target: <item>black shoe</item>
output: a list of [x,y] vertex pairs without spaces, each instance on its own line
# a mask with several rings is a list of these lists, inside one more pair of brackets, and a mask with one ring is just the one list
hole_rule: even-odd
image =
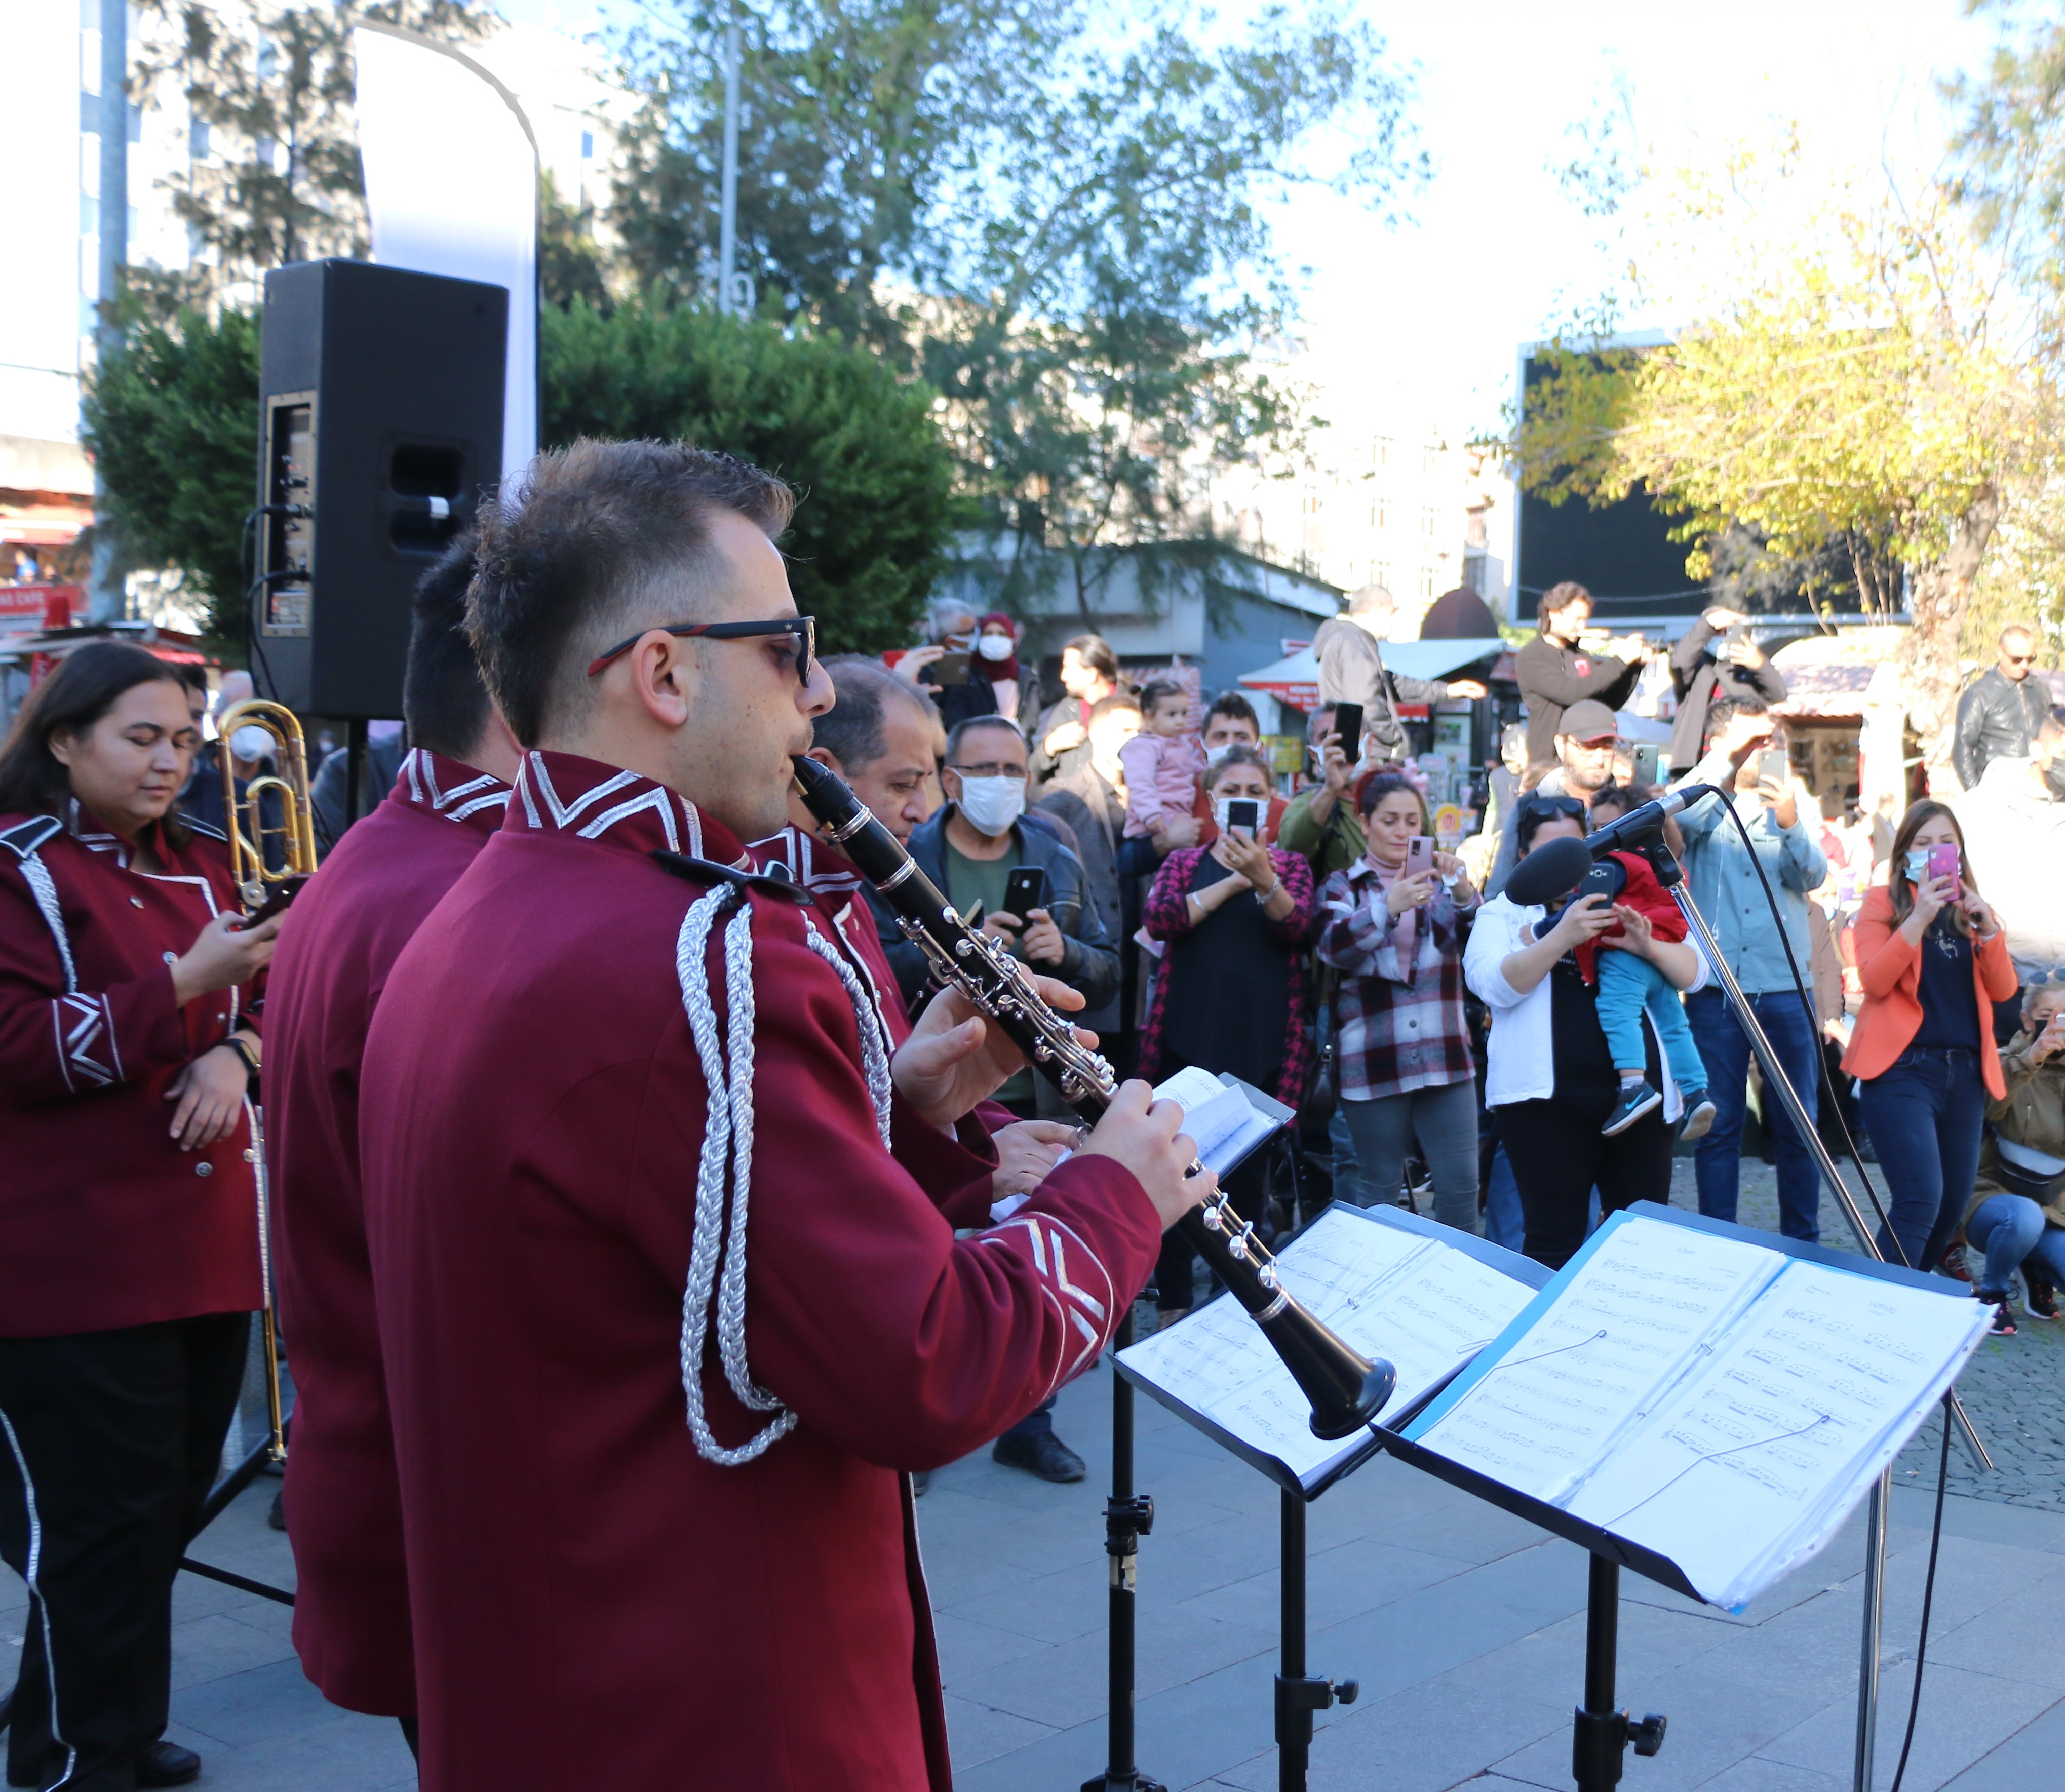
[[2018,1333],[2010,1309],[2007,1295],[2004,1292],[1995,1294],[1975,1288],[1974,1292],[1978,1299],[1990,1305],[1993,1310],[1988,1329],[1991,1336],[2013,1336]]
[[931,1471],[927,1470],[911,1471],[911,1478],[912,1491],[914,1499],[924,1497],[929,1489]]
[[202,1758],[193,1751],[160,1739],[138,1753],[134,1762],[135,1783],[139,1788],[172,1787],[188,1784],[196,1779],[201,1771]]
[[992,1447],[992,1460],[1002,1465],[1020,1468],[1049,1483],[1066,1483],[1082,1481],[1086,1473],[1085,1461],[1050,1430],[1022,1437],[999,1438]]
[[2060,1312],[2056,1290],[2047,1278],[2025,1262],[2023,1269],[2027,1290],[2026,1308],[2031,1316],[2047,1321],[2055,1321],[2060,1317]]
[[1617,1104],[1600,1130],[1602,1135],[1613,1136],[1624,1131],[1662,1104],[1663,1096],[1644,1081],[1622,1086]]
[[288,1523],[284,1514],[283,1491],[277,1491],[269,1510],[268,1523],[269,1527],[277,1531],[285,1532]]

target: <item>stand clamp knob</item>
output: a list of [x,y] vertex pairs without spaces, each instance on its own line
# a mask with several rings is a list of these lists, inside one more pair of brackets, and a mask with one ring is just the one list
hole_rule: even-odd
[[1352,1678],[1337,1682],[1323,1676],[1275,1676],[1275,1738],[1279,1745],[1309,1745],[1313,1734],[1313,1714],[1336,1704],[1352,1704],[1359,1696],[1359,1683]]
[[1656,1756],[1663,1745],[1668,1720],[1664,1715],[1653,1713],[1646,1715],[1639,1722],[1630,1721],[1628,1732],[1635,1754],[1646,1758]]

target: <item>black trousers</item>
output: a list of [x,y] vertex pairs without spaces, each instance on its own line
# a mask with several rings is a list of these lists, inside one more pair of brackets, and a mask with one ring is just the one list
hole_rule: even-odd
[[1602,1216],[1644,1199],[1668,1203],[1675,1133],[1656,1110],[1617,1135],[1603,1137],[1598,1129],[1611,1112],[1617,1092],[1603,1084],[1595,1090],[1580,1089],[1547,1099],[1503,1104],[1493,1111],[1521,1196],[1525,1222],[1525,1255],[1553,1268],[1562,1268],[1584,1241],[1591,1190],[1598,1189]]
[[172,1587],[180,1556],[216,1472],[244,1374],[251,1316],[240,1313],[63,1337],[0,1339],[0,1555],[28,1584],[30,1602],[8,1739],[8,1778],[67,1792],[131,1792],[135,1754],[160,1738],[168,1719]]

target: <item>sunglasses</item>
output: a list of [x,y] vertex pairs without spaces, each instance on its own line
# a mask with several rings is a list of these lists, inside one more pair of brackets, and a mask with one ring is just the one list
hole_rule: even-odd
[[2010,654],[2004,656],[2008,664],[2027,666],[2034,666],[2039,656],[2033,653],[2029,654],[2021,655]]
[[1575,797],[1554,795],[1546,795],[1531,794],[1521,799],[1520,807],[1532,814],[1542,816],[1558,815],[1582,820],[1586,818],[1587,812],[1582,802]]
[[[814,617],[799,616],[766,621],[691,625],[659,625],[658,632],[680,637],[700,637],[725,641],[790,637],[794,643],[791,651],[799,685],[808,688],[817,662]],[[596,676],[655,629],[650,628],[641,630],[589,662],[586,675]]]

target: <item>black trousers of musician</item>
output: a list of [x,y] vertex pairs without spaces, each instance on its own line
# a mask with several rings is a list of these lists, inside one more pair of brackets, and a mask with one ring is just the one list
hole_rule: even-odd
[[29,1585],[30,1602],[8,1739],[9,1782],[72,1792],[132,1792],[134,1755],[160,1737],[168,1719],[172,1586],[192,1525],[215,1477],[244,1371],[250,1315],[232,1313],[58,1337],[0,1339],[0,1555]]

